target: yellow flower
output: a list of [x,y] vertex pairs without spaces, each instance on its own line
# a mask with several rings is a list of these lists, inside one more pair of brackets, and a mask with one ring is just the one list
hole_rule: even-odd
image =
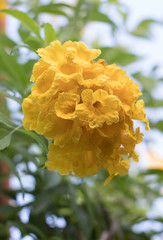
[[37,120],[39,116],[40,111],[39,109],[39,105],[37,103],[35,104],[32,103],[31,96],[28,96],[28,98],[24,99],[22,106],[23,111],[24,115],[23,124],[25,129],[29,130],[33,130],[36,129],[37,124]]
[[131,108],[132,106],[138,98],[138,97],[142,95],[142,94],[137,83],[134,83],[132,79],[130,80],[126,73],[126,71],[122,70],[114,64],[106,66],[105,74],[109,77],[108,85],[109,84],[112,90],[114,95],[118,96],[122,103],[123,103],[123,107],[126,113],[129,114],[130,114]]
[[55,94],[58,90],[58,86],[56,82],[54,82],[54,80],[56,73],[55,69],[51,68],[50,68],[47,70],[43,71],[43,73],[39,75],[37,80],[35,84],[33,85],[31,90],[32,92],[31,98],[32,97],[34,102],[36,102],[40,104],[44,104],[46,101],[46,105],[47,103]]
[[59,41],[55,41],[49,44],[51,45],[49,46],[44,49],[40,49],[37,51],[40,57],[42,57],[42,60],[51,65],[60,69],[63,73],[67,74],[71,74],[75,72],[80,70],[82,66],[86,66],[86,67],[90,65],[92,60],[96,58],[100,55],[101,51],[99,50],[89,50],[84,43],[80,42],[76,42],[68,41],[63,44],[62,46]]
[[120,103],[117,97],[113,95],[107,95],[109,94],[105,91],[101,89],[99,89],[94,92],[90,89],[86,89],[85,91],[84,89],[81,95],[83,103],[77,105],[76,108],[76,113],[78,118],[84,121],[88,122],[88,123],[91,128],[95,128],[102,127],[104,122],[106,122],[108,126],[119,121],[119,116],[118,112],[120,108]]
[[139,100],[133,105],[132,112],[132,118],[135,119],[145,122],[146,122],[146,130],[149,130],[149,122],[146,116],[145,110],[144,107],[144,102],[143,100]]
[[75,94],[68,93],[62,92],[64,93],[60,93],[57,101],[55,105],[56,115],[61,118],[66,119],[74,119],[76,116],[76,109],[75,111],[76,106],[79,102],[80,100],[80,96]]
[[[79,147],[77,145],[76,149],[74,145],[70,145],[64,148],[62,148],[58,147],[53,144],[52,143],[49,147],[48,159],[51,161],[46,162],[46,166],[51,170],[57,170],[62,174],[69,174],[70,170],[73,174],[75,174],[81,177],[85,177],[87,175],[92,175],[96,174],[99,170],[99,168],[96,164],[95,158],[96,158],[94,151],[88,150],[83,150]],[[81,159],[80,161],[78,160]]]
[[63,119],[56,116],[54,111],[52,111],[48,113],[46,118],[44,114],[44,120],[42,118],[42,122],[44,121],[44,127],[43,125],[44,131],[45,138],[46,137],[52,139],[53,139],[53,143],[57,146],[63,147],[66,145],[70,143],[78,142],[80,138],[82,133],[82,129],[80,125],[76,122],[71,120]]
[[[146,122],[146,130],[149,130],[149,124],[145,113],[143,100],[137,100],[141,94],[138,84],[134,83],[127,75],[125,71],[121,69],[114,64],[108,66],[105,60],[101,59],[96,62],[92,61],[100,55],[100,50],[89,50],[84,43],[68,41],[62,45],[59,41],[53,41],[48,47],[37,50],[41,58],[34,66],[31,81],[34,83],[31,89],[31,93],[23,102],[22,107],[24,114],[23,126],[27,130],[33,130],[49,139],[53,139],[49,147],[48,160],[45,164],[49,170],[57,170],[62,174],[67,174],[71,173],[83,177],[96,174],[102,168],[107,169],[109,176],[106,181],[105,184],[118,174],[122,176],[128,173],[129,166],[131,159],[138,162],[138,155],[135,151],[135,146],[143,140],[143,135],[138,128],[134,131],[133,119]],[[122,158],[125,154],[125,159]]]

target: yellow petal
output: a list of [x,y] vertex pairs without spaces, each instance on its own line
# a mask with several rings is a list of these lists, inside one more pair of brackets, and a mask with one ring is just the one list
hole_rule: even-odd
[[76,113],[78,118],[84,121],[87,121],[89,125],[91,128],[95,128],[102,127],[104,122],[105,122],[109,125],[113,123],[115,123],[119,121],[119,117],[120,103],[118,99],[118,98],[113,95],[107,95],[109,94],[105,91],[101,89],[99,89],[94,92],[90,89],[83,90],[82,97],[83,103],[77,105],[76,108]]
[[131,162],[127,160],[123,160],[119,162],[117,169],[118,173],[122,176],[126,175],[127,174],[130,167],[129,163]]
[[49,68],[49,69],[43,72],[38,78],[36,82],[31,89],[32,93],[31,97],[36,101],[41,104],[46,103],[54,96],[56,92],[58,87],[55,85],[54,78],[56,73],[55,69],[51,68]]
[[37,103],[33,104],[33,103],[30,96],[27,97],[29,98],[26,98],[23,100],[22,107],[24,115],[23,124],[24,128],[27,130],[35,130],[37,125],[37,121],[39,114],[40,111],[39,106]]
[[30,81],[32,82],[36,81],[39,76],[41,76],[41,75],[44,71],[49,70],[47,69],[51,66],[49,64],[45,62],[41,59],[38,59],[40,60],[36,63],[34,65],[31,78]]
[[82,133],[82,129],[80,125],[73,121],[72,120],[62,119],[56,116],[54,112],[52,112],[48,114],[47,119],[47,124],[45,127],[44,135],[48,138],[54,139],[54,144],[62,147],[69,143],[78,142],[80,138]]
[[75,94],[68,93],[62,92],[64,93],[60,93],[57,101],[55,105],[55,109],[56,113],[57,116],[62,118],[65,119],[72,119],[76,117],[76,113],[75,110],[76,106],[79,102],[80,100],[80,96]]
[[37,50],[38,53],[41,58],[42,56],[43,61],[49,64],[57,67],[58,60],[59,61],[61,61],[64,57],[64,52],[63,52],[61,43],[59,41],[55,41],[51,43],[51,45],[45,48],[41,48]]
[[146,122],[146,130],[149,130],[150,129],[149,124],[149,122],[146,116],[146,113],[144,107],[144,102],[141,98],[141,100],[139,100],[136,102],[137,103],[133,105],[132,110],[132,118],[138,120],[145,122]]
[[69,174],[72,169],[72,163],[73,162],[69,161],[67,152],[65,151],[63,151],[63,149],[54,145],[55,144],[50,144],[49,147],[49,151],[47,157],[49,161],[46,162],[45,165],[48,169],[52,171],[52,170],[56,170],[60,172],[60,174],[65,175]]

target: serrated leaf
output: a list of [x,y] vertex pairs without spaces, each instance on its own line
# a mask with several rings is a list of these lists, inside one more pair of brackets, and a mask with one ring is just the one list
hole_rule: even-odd
[[5,10],[1,10],[0,12],[3,12],[8,14],[14,17],[19,20],[22,24],[23,25],[27,28],[33,33],[35,33],[38,38],[40,39],[40,31],[39,27],[32,18],[28,16],[28,14],[17,10],[9,9],[3,9]]
[[54,41],[56,37],[54,28],[53,28],[51,24],[47,23],[45,24],[44,25],[45,40],[45,45],[49,45],[50,42]]

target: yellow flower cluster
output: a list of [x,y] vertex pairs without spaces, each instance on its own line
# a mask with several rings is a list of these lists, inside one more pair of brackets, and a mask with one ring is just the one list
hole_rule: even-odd
[[144,108],[144,102],[141,100],[136,101],[141,94],[138,84],[131,81],[124,71],[114,64],[109,66],[102,58],[96,62],[92,61],[99,56],[101,51],[95,49],[91,50],[86,47],[84,43],[68,41],[62,45],[59,41],[50,42],[50,46],[38,50],[38,53],[41,58],[34,66],[31,81],[35,82],[31,90],[31,95],[24,99],[23,106],[24,117],[23,124],[26,130],[33,130],[49,139],[53,139],[53,143],[49,145],[49,152],[47,156],[49,160],[45,163],[49,170],[57,170],[62,174],[68,174],[71,172],[81,177],[88,175],[95,175],[101,167],[109,171],[109,176],[105,183],[110,181],[117,174],[124,175],[128,172],[130,160],[122,160],[122,154],[126,159],[133,158],[137,163],[138,157],[135,151],[135,145],[142,141],[142,134],[138,128],[134,131],[132,118],[146,122],[146,128],[148,131],[149,127]]

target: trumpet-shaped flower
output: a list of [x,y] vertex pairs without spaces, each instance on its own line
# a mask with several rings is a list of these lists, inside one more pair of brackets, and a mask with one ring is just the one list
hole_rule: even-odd
[[120,102],[117,97],[113,95],[109,95],[105,90],[99,89],[94,92],[90,89],[86,89],[85,91],[84,89],[81,95],[83,103],[77,105],[76,107],[77,117],[83,121],[87,121],[89,125],[91,128],[95,128],[102,127],[105,122],[109,125],[110,125],[119,121],[119,116],[118,112],[120,108]]

